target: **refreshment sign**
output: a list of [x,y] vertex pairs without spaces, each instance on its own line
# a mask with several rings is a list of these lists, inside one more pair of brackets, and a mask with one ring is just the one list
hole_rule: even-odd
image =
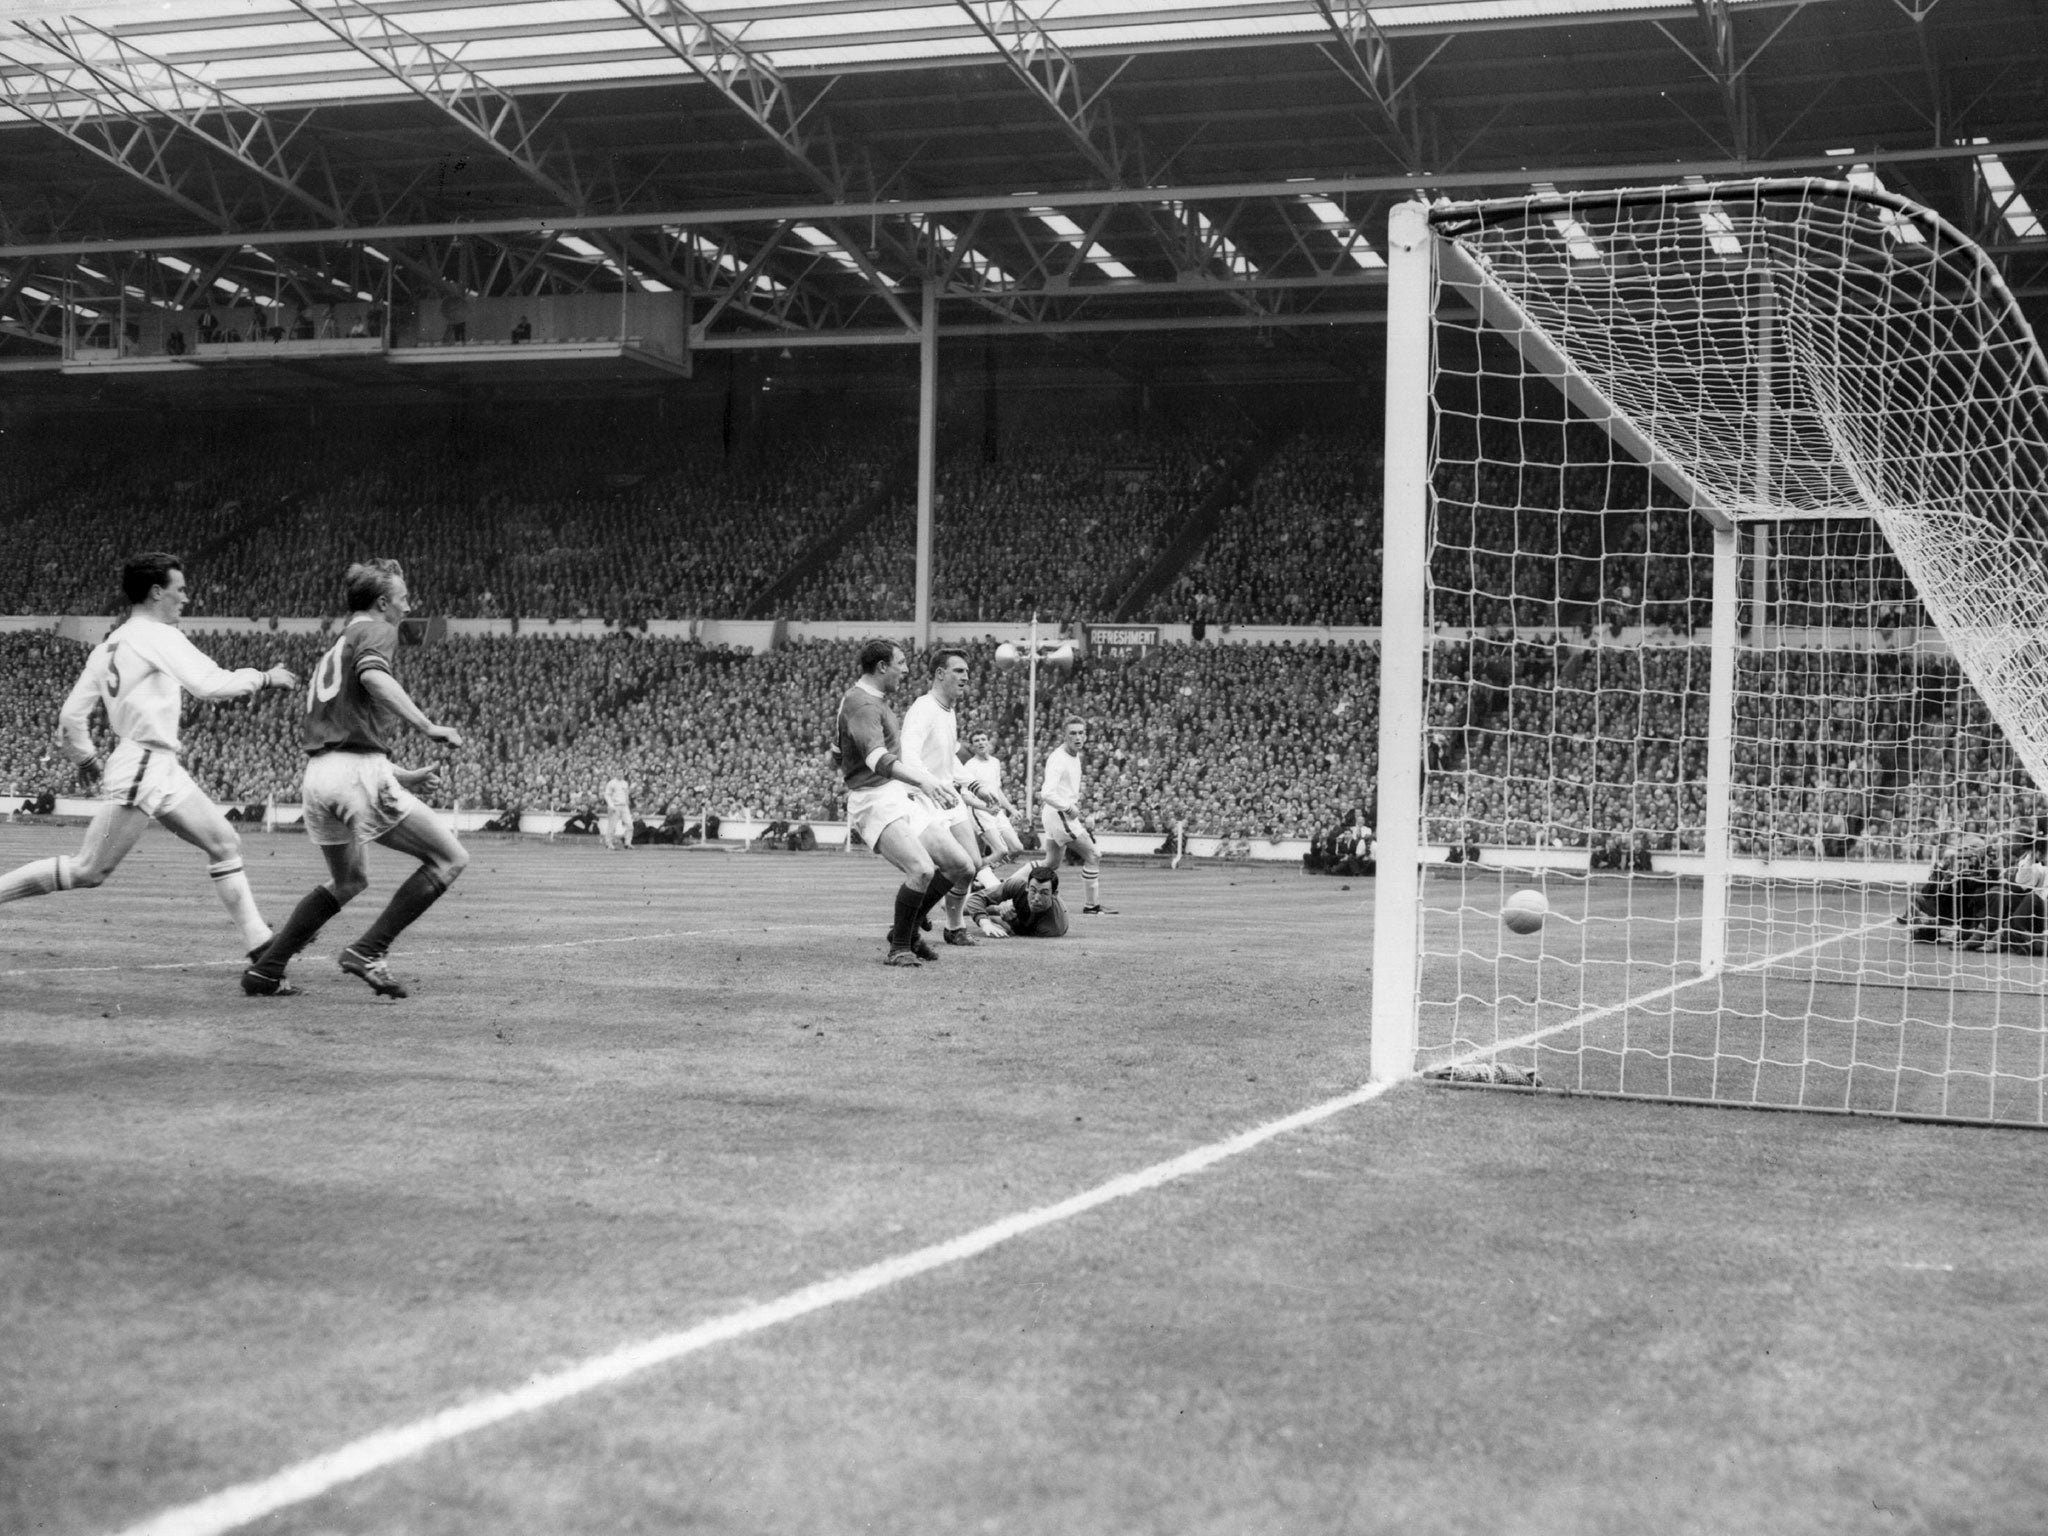
[[1089,654],[1105,659],[1126,662],[1140,660],[1160,644],[1160,627],[1156,625],[1089,625],[1086,631]]

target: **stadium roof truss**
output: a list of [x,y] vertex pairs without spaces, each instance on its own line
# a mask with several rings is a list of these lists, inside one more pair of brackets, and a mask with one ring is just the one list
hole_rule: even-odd
[[1254,332],[1324,349],[1335,328],[1380,318],[1387,209],[1406,198],[1853,169],[1932,206],[1987,245],[2024,304],[2048,305],[2048,237],[2032,211],[2048,205],[2048,28],[2032,0],[1271,0],[472,0],[194,0],[160,3],[0,4],[0,360],[60,356],[84,324],[218,294],[262,305],[631,293],[684,293],[696,350],[916,342],[927,323],[956,336]]

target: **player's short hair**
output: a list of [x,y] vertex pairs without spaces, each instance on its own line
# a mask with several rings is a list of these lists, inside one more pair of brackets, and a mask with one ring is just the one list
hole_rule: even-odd
[[144,551],[131,555],[124,563],[121,576],[121,589],[124,597],[130,604],[140,604],[149,600],[152,589],[168,585],[170,573],[183,569],[182,560],[177,555],[162,551]]
[[862,676],[870,674],[880,666],[888,663],[901,647],[892,640],[878,638],[866,641],[859,654],[859,667]]
[[967,659],[966,652],[958,648],[948,647],[936,651],[931,658],[931,671],[936,674],[944,669],[952,658],[960,658],[964,663]]
[[985,738],[993,742],[993,733],[991,729],[985,726],[978,726],[971,729],[968,734],[969,742]]
[[1057,873],[1050,863],[1034,864],[1030,869],[1027,879],[1032,882],[1051,883],[1057,880]]
[[390,593],[394,582],[403,579],[403,568],[395,558],[379,558],[356,563],[349,567],[343,580],[348,611],[357,612],[369,609]]
[[1063,729],[1077,725],[1087,728],[1089,722],[1083,717],[1076,715],[1068,715],[1063,722]]

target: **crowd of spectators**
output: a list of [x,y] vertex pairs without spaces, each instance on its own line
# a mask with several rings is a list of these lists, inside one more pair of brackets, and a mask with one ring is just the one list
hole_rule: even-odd
[[90,454],[41,453],[7,439],[0,482],[0,523],[30,555],[0,572],[0,612],[57,614],[113,612],[112,573],[134,547],[171,547],[191,562],[194,613],[260,617],[323,615],[336,607],[338,572],[368,551],[395,556],[419,573],[421,602],[447,617],[599,618],[618,621],[739,614],[802,551],[872,498],[909,439],[863,412],[820,416],[791,405],[728,455],[713,441],[665,437],[647,412],[617,420],[603,410],[458,416],[426,424],[348,415],[314,430],[267,419],[110,438]]
[[[623,632],[602,639],[462,637],[405,651],[400,672],[427,709],[465,732],[461,750],[435,754],[448,780],[439,801],[478,808],[568,812],[595,805],[603,780],[623,773],[643,814],[843,820],[843,789],[826,759],[836,703],[853,675],[858,641],[800,641],[760,654]],[[1703,645],[1590,645],[1575,636],[1535,641],[1506,631],[1434,647],[1429,706],[1428,834],[1446,844],[1595,847],[1611,839],[1661,852],[1704,846],[1709,653]],[[1377,768],[1377,647],[1364,642],[1169,644],[1128,665],[1097,659],[1069,677],[1041,669],[1035,771],[1068,711],[1091,719],[1087,805],[1101,831],[1245,838],[1305,838],[1369,807]],[[2025,769],[1949,660],[1908,650],[1789,650],[1745,656],[1737,674],[1730,840],[1736,854],[1923,858],[1962,832],[2000,833],[2035,810]],[[297,698],[275,693],[186,709],[188,759],[201,784],[226,804],[293,800],[300,766]],[[0,792],[71,791],[74,775],[50,745],[56,709],[84,656],[82,647],[45,631],[0,634]],[[974,679],[961,724],[994,731],[1013,787],[1027,782],[1026,677],[995,670],[985,642],[969,648]],[[205,647],[225,665],[285,664],[307,674],[330,636],[238,633],[206,636]]]
[[1199,616],[1206,625],[1378,626],[1380,603],[1382,460],[1376,440],[1351,427],[1330,426],[1293,436],[1264,468],[1247,494],[1226,510],[1220,524],[1167,589],[1149,600],[1143,616],[1157,621]]
[[[602,782],[617,772],[630,781],[641,813],[824,821],[844,818],[842,783],[826,761],[838,699],[854,677],[858,641],[799,641],[762,654],[623,633],[601,639],[458,637],[403,652],[400,675],[424,708],[465,734],[461,749],[431,752],[447,779],[438,802],[475,808],[572,811],[596,803]],[[1036,752],[1027,732],[1027,679],[993,669],[991,644],[972,647],[975,687],[962,711],[965,726],[987,725],[998,737],[1012,786],[1041,764],[1069,710],[1094,721],[1086,803],[1100,830],[1163,833],[1179,821],[1197,836],[1301,837],[1357,799],[1374,772],[1373,649],[1333,643],[1314,647],[1170,646],[1138,665],[1091,665],[1072,678],[1041,671]],[[187,703],[185,730],[188,766],[216,800],[240,805],[294,800],[300,768],[297,697],[271,693],[223,704]],[[50,744],[57,708],[85,655],[82,646],[40,631],[0,635],[0,790],[18,794],[73,791],[75,775]],[[331,636],[239,633],[206,635],[204,647],[225,666],[283,664],[307,675]],[[425,744],[409,737],[400,748],[409,759],[428,760]]]
[[[452,617],[607,619],[610,639],[461,638],[407,653],[408,684],[466,735],[442,798],[475,807],[574,811],[622,771],[648,813],[838,820],[844,805],[823,753],[855,643],[794,643],[763,656],[646,636],[639,620],[741,615],[783,581],[786,617],[901,622],[914,608],[913,425],[897,400],[832,405],[798,397],[766,404],[738,435],[674,430],[655,403],[454,410],[425,419],[202,415],[112,431],[78,423],[0,439],[0,527],[15,555],[0,570],[0,612],[113,613],[119,559],[138,546],[172,547],[189,559],[194,615],[335,616],[338,572],[368,552],[405,560],[422,610]],[[1587,427],[1525,422],[1512,434],[1446,419],[1434,503],[1433,618],[1449,635],[1436,647],[1429,707],[1431,833],[1447,842],[1697,849],[1705,823],[1707,525]],[[1109,617],[1219,486],[1236,485],[1210,536],[1143,615],[1236,626],[1371,627],[1379,621],[1382,465],[1373,435],[1326,414],[1305,419],[1248,480],[1259,433],[1232,408],[1107,409],[1099,399],[1044,396],[943,418],[937,467],[933,615],[938,621],[1071,623]],[[1925,623],[1902,571],[1867,524],[1771,524],[1771,581],[1745,623],[1854,632],[1831,648],[1750,653],[1738,678],[1730,833],[1737,853],[1850,852],[1918,858],[1958,833],[2007,829],[2031,804],[2024,771],[1951,663],[1892,641]],[[1369,809],[1376,745],[1376,650],[1355,638],[1307,645],[1167,644],[1139,663],[1041,677],[1041,725],[1074,707],[1096,721],[1089,801],[1104,831],[1301,838]],[[48,733],[83,652],[46,631],[0,635],[0,790],[70,789]],[[275,696],[188,711],[193,768],[217,799],[247,805],[296,795],[296,700]],[[997,730],[1016,781],[1026,772],[1023,674],[997,674],[978,645],[969,715]],[[223,663],[310,667],[328,636],[211,635]],[[1641,629],[1658,644],[1606,644]]]
[[[1098,405],[1056,398],[1032,403],[1001,435],[996,449],[965,420],[943,434],[934,490],[932,614],[940,622],[1104,619],[1114,614],[1121,598],[1152,565],[1177,526],[1250,442],[1249,425],[1229,411],[1181,413],[1139,427],[1105,417]],[[907,487],[827,565],[780,601],[780,615],[867,621],[910,618],[915,607],[915,487]]]
[[[1444,842],[1589,847],[1613,837],[1654,852],[1705,846],[1709,651],[1698,645],[1598,647],[1572,641],[1530,641],[1506,633],[1435,647],[1430,722],[1429,827]],[[2039,798],[2015,752],[1947,657],[1881,649],[1783,649],[1744,653],[1736,672],[1731,759],[1730,847],[1736,855],[1925,859],[1963,833],[1998,835],[2034,816]]]
[[[915,604],[915,429],[897,401],[833,401],[779,396],[736,438],[679,429],[647,402],[465,410],[402,418],[358,411],[315,422],[273,412],[104,427],[74,422],[0,434],[0,528],[19,553],[0,573],[0,613],[112,612],[111,572],[136,546],[172,547],[192,561],[195,614],[313,616],[333,611],[335,573],[369,550],[397,556],[418,573],[423,605],[449,617],[639,620],[744,616],[779,590],[772,612],[788,618],[857,621],[908,619]],[[997,436],[962,409],[940,421],[931,612],[940,622],[1111,619],[1221,479],[1245,463],[1260,432],[1227,405],[1111,410],[1102,399],[1044,395],[1008,404]],[[1711,570],[1708,527],[1590,429],[1531,431],[1485,445],[1453,419],[1444,430],[1435,501],[1434,615],[1448,627],[1697,629],[1706,618]],[[1382,463],[1373,434],[1326,413],[1310,418],[1245,484],[1143,612],[1148,619],[1200,618],[1208,626],[1372,627],[1379,621]],[[1913,629],[1925,621],[1902,572],[1868,524],[1781,524],[1772,531],[1773,623]]]

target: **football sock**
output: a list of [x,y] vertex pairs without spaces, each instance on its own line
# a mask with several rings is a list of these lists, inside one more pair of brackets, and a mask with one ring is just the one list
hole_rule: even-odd
[[25,864],[0,877],[0,903],[72,889],[70,861],[66,856],[57,856]]
[[906,948],[911,945],[920,917],[924,893],[906,884],[899,887],[895,900],[895,920],[889,932],[889,941],[893,947]]
[[975,884],[977,888],[984,890],[998,890],[1003,882],[990,866],[983,866],[975,875]]
[[342,905],[326,885],[316,887],[299,901],[283,926],[274,935],[270,943],[253,968],[265,974],[282,976],[289,961],[305,948],[329,920],[340,912]]
[[920,924],[925,916],[947,896],[952,888],[951,880],[943,871],[934,873],[921,896],[916,919]]
[[385,954],[396,937],[428,909],[449,887],[429,866],[422,865],[400,885],[368,930],[350,947],[367,958],[376,958]]
[[1100,867],[1084,867],[1081,871],[1085,890],[1086,904],[1092,906],[1100,904]]
[[945,906],[947,915],[945,926],[949,929],[956,929],[963,926],[962,912],[967,893],[967,888],[957,886],[949,890],[945,898]]
[[241,930],[244,950],[253,949],[267,944],[273,933],[257,909],[240,856],[209,865],[209,871],[214,887],[231,918]]

